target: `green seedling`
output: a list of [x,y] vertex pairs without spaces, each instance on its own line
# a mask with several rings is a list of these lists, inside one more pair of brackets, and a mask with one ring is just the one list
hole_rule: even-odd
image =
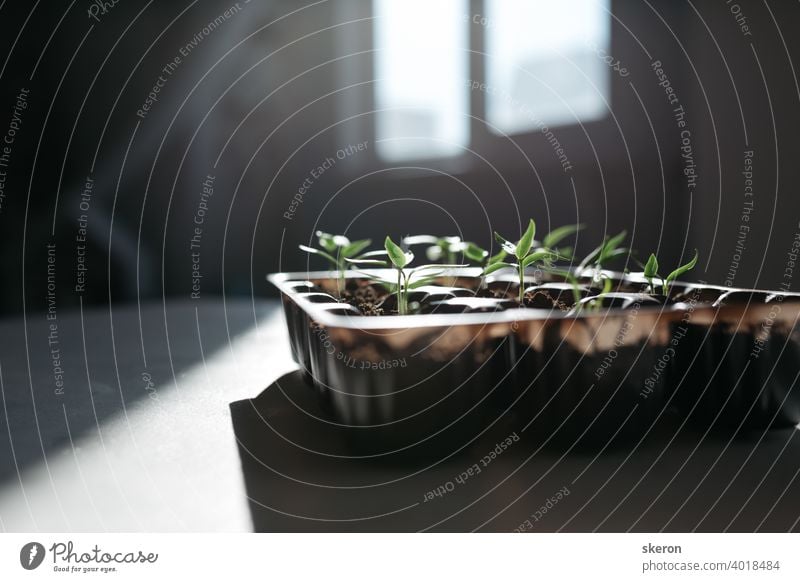
[[484,267],[489,257],[489,251],[486,250],[471,242],[467,242],[462,246],[463,253],[466,258],[479,266]]
[[[427,244],[426,255],[432,261],[448,261],[411,267],[415,254],[395,243],[388,235],[385,239],[383,250],[364,252],[371,243],[368,239],[353,241],[342,235],[333,235],[318,231],[319,249],[300,244],[300,250],[323,257],[337,273],[338,292],[341,298],[345,285],[345,273],[348,266],[361,267],[375,266],[395,269],[391,277],[362,271],[365,275],[397,296],[397,312],[406,316],[414,307],[409,305],[409,291],[434,282],[448,269],[467,266],[456,262],[456,257],[462,256],[465,260],[481,267],[480,289],[485,288],[487,275],[507,267],[515,269],[519,277],[519,303],[523,304],[525,282],[524,277],[526,268],[535,265],[538,269],[558,275],[572,286],[575,302],[579,307],[582,294],[578,277],[589,270],[593,281],[602,289],[599,297],[610,292],[613,286],[612,280],[604,276],[603,270],[615,258],[632,253],[623,244],[627,235],[625,231],[613,236],[606,236],[601,244],[582,260],[576,269],[557,266],[556,261],[572,259],[573,247],[559,246],[565,239],[583,228],[580,224],[562,226],[548,233],[541,242],[535,240],[536,225],[532,219],[516,244],[494,233],[502,249],[495,255],[475,244],[453,236],[439,237],[423,234],[402,239],[403,245]],[[659,261],[653,253],[642,267],[650,294],[656,294],[659,279],[663,294],[668,296],[674,283],[679,277],[695,267],[698,260],[698,253],[696,249],[693,258],[664,277],[659,274]],[[602,302],[594,301],[583,305],[590,310],[599,309]]]
[[388,236],[384,240],[385,251],[377,251],[388,257],[388,261],[380,259],[363,258],[357,259],[347,259],[347,262],[363,266],[370,266],[393,267],[396,272],[396,283],[389,283],[377,277],[371,277],[385,286],[392,292],[397,294],[397,306],[399,315],[405,315],[409,313],[409,304],[408,299],[409,291],[430,283],[444,271],[442,269],[463,267],[467,265],[455,264],[425,264],[410,269],[409,265],[415,259],[412,251],[405,251]]
[[603,242],[583,259],[578,267],[578,272],[581,273],[587,268],[591,268],[593,273],[592,280],[598,280],[603,268],[616,257],[630,253],[630,249],[626,247],[621,246],[627,235],[627,231],[623,231],[612,237],[606,236]]
[[556,260],[571,260],[573,253],[573,247],[557,247],[557,245],[569,236],[581,230],[585,227],[583,224],[573,224],[559,227],[549,232],[538,245],[534,240],[534,246],[552,251],[550,255],[543,258],[540,267],[544,271],[562,277],[572,288],[574,302],[577,306],[582,297],[579,281],[569,269],[561,268],[557,268],[554,264]]
[[687,263],[677,268],[665,277],[661,277],[658,273],[659,265],[656,255],[651,253],[644,267],[644,277],[647,279],[651,294],[656,294],[654,279],[661,279],[662,285],[662,294],[668,296],[673,283],[681,276],[695,267],[697,263],[699,255],[697,250],[695,249],[693,258]]
[[436,262],[441,261],[448,264],[456,263],[457,253],[462,252],[464,244],[459,236],[454,236],[438,237],[431,235],[412,235],[402,239],[402,244],[407,247],[422,244],[429,245],[426,249],[426,256],[428,260]]
[[[588,311],[593,312],[597,312],[601,310],[602,304],[601,298],[612,291],[613,287],[613,281],[607,277],[601,276],[601,278],[603,285],[599,293],[594,300],[588,302]],[[575,304],[579,306],[581,304],[577,303]]]
[[585,228],[584,224],[572,224],[559,227],[549,232],[543,239],[541,243],[541,247],[554,250],[561,258],[568,260],[572,259],[574,248],[569,246],[563,247],[556,246],[566,238]]
[[649,288],[651,293],[655,293],[655,286],[653,280],[655,278],[658,276],[658,267],[659,267],[657,258],[655,254],[651,253],[646,264],[644,265],[644,269],[643,274],[645,278],[648,282]]
[[486,272],[487,267],[495,263],[501,262],[507,257],[507,252],[501,249],[497,254],[493,255],[488,251],[471,242],[462,243],[462,250],[464,257],[482,268],[481,278],[479,288],[486,289]]
[[573,301],[576,309],[579,309],[580,302],[582,298],[582,295],[579,282],[577,278],[572,271],[565,269],[561,269],[545,266],[544,270],[555,275],[562,277],[567,283],[571,285],[573,294]]
[[516,262],[508,262],[503,259],[486,266],[483,271],[484,276],[505,267],[512,267],[517,270],[519,278],[519,301],[522,305],[524,298],[524,276],[526,267],[536,264],[546,267],[552,265],[552,261],[559,257],[551,250],[543,247],[535,248],[533,246],[535,231],[535,222],[531,219],[527,228],[517,243],[510,242],[495,232],[495,236],[502,248],[507,254],[516,259]]
[[366,257],[368,253],[362,253],[371,243],[370,238],[351,242],[347,237],[340,235],[333,235],[317,230],[318,243],[321,248],[315,248],[304,245],[299,245],[300,249],[307,253],[322,256],[330,265],[331,269],[337,271],[337,289],[340,297],[344,289],[344,281],[348,260]]

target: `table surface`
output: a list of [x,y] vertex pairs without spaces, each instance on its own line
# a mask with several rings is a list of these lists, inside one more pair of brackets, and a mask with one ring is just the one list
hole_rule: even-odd
[[[281,310],[277,301],[219,300],[156,303],[58,313],[55,321],[39,313],[0,322],[0,528],[5,531],[509,531],[778,531],[797,530],[800,517],[800,441],[794,428],[733,437],[664,425],[639,442],[582,451],[540,447],[521,438],[484,466],[481,461],[511,430],[500,423],[460,453],[440,458],[394,461],[390,458],[353,458],[330,425],[291,358]],[[56,374],[63,376],[63,387],[56,386]]]

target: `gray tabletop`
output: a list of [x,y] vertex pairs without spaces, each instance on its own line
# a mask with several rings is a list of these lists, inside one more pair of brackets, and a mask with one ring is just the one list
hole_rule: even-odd
[[456,454],[416,459],[354,457],[294,365],[277,301],[183,301],[58,313],[55,321],[40,313],[0,323],[0,371],[3,413],[0,417],[0,528],[6,531],[473,531],[628,531],[795,531],[800,515],[800,442],[793,428],[732,437],[679,427],[676,419],[663,422],[643,440],[582,451],[539,446],[521,437],[492,457],[491,452],[514,431],[502,419],[480,439]]

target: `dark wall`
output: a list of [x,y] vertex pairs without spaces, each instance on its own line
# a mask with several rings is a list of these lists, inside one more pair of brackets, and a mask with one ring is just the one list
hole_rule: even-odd
[[[305,269],[307,260],[294,249],[318,228],[376,238],[419,232],[456,233],[488,245],[492,229],[514,234],[527,216],[535,216],[541,228],[577,220],[588,225],[577,246],[588,251],[604,233],[628,228],[634,247],[645,253],[656,249],[665,264],[675,263],[697,246],[703,259],[697,277],[719,283],[731,278],[735,285],[778,286],[784,274],[787,250],[799,229],[800,202],[792,190],[797,171],[798,85],[791,57],[799,53],[794,29],[800,21],[800,4],[737,2],[751,34],[743,33],[729,3],[615,1],[611,55],[630,71],[626,77],[613,72],[610,117],[578,127],[553,128],[573,164],[565,173],[541,133],[484,141],[457,163],[410,169],[388,169],[375,161],[371,114],[372,68],[370,47],[369,2],[325,2],[305,8],[291,1],[242,3],[206,34],[202,30],[236,4],[220,1],[145,3],[122,2],[91,19],[88,2],[31,7],[30,3],[8,0],[0,10],[0,55],[6,62],[0,76],[0,133],[6,134],[20,91],[30,90],[8,166],[0,218],[0,258],[6,268],[1,311],[19,312],[25,294],[29,311],[47,308],[49,257],[59,306],[191,295],[194,274],[201,273],[200,295],[270,293],[263,275],[279,269]],[[284,217],[297,190],[314,167],[344,147],[366,141],[366,150],[348,157],[315,180],[290,220]],[[681,129],[652,64],[658,60],[687,114]],[[697,185],[687,186],[681,135],[688,129]],[[753,197],[744,196],[744,150],[753,150]],[[160,76],[164,77],[155,102],[144,116],[137,115]],[[198,248],[190,247],[202,202],[205,206]],[[87,178],[93,179],[88,209],[81,204]],[[169,75],[162,69],[194,43]],[[746,223],[742,217],[745,201],[754,203]],[[82,214],[86,215],[86,242],[80,241]],[[77,269],[86,267],[83,289]]]
[[[691,235],[694,242],[703,252],[707,279],[735,285],[775,288],[786,282],[795,290],[800,289],[800,282],[785,278],[792,243],[800,233],[800,198],[797,194],[800,120],[797,61],[800,49],[796,32],[800,17],[800,5],[793,3],[704,3],[686,14],[684,73],[691,91],[692,121],[698,159],[703,177],[703,186],[692,199]],[[746,151],[752,170],[752,195],[745,190]],[[739,7],[739,21],[750,28],[744,32],[737,21],[735,5]]]

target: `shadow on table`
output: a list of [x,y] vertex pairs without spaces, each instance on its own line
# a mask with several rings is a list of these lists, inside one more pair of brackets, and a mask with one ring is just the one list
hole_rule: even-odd
[[513,531],[567,487],[570,492],[530,531],[689,531],[695,528],[699,531],[788,531],[800,513],[796,498],[800,485],[800,461],[794,453],[800,444],[791,431],[772,431],[759,443],[757,434],[732,439],[723,435],[703,435],[695,429],[676,431],[674,418],[669,418],[644,441],[627,441],[599,450],[574,449],[568,453],[561,447],[545,447],[524,437],[494,455],[497,445],[511,434],[513,422],[497,422],[481,437],[457,453],[420,454],[420,450],[405,454],[359,457],[348,428],[336,425],[320,404],[320,400],[299,371],[282,376],[255,398],[233,402],[230,407],[254,529],[260,532],[316,531],[320,532]]
[[[280,377],[255,398],[231,403],[230,408],[241,459],[248,499],[255,531],[416,531],[429,526],[432,513],[446,518],[460,497],[450,492],[432,497],[439,501],[433,509],[426,493],[448,482],[481,461],[476,451],[494,447],[485,442],[506,439],[509,428],[500,423],[461,450],[445,450],[430,441],[401,452],[364,453],[363,445],[370,440],[370,428],[345,427],[337,424],[320,404],[320,399],[299,370]],[[465,521],[456,516],[441,528],[455,531],[469,529]],[[487,466],[481,470],[487,474],[493,470]]]

